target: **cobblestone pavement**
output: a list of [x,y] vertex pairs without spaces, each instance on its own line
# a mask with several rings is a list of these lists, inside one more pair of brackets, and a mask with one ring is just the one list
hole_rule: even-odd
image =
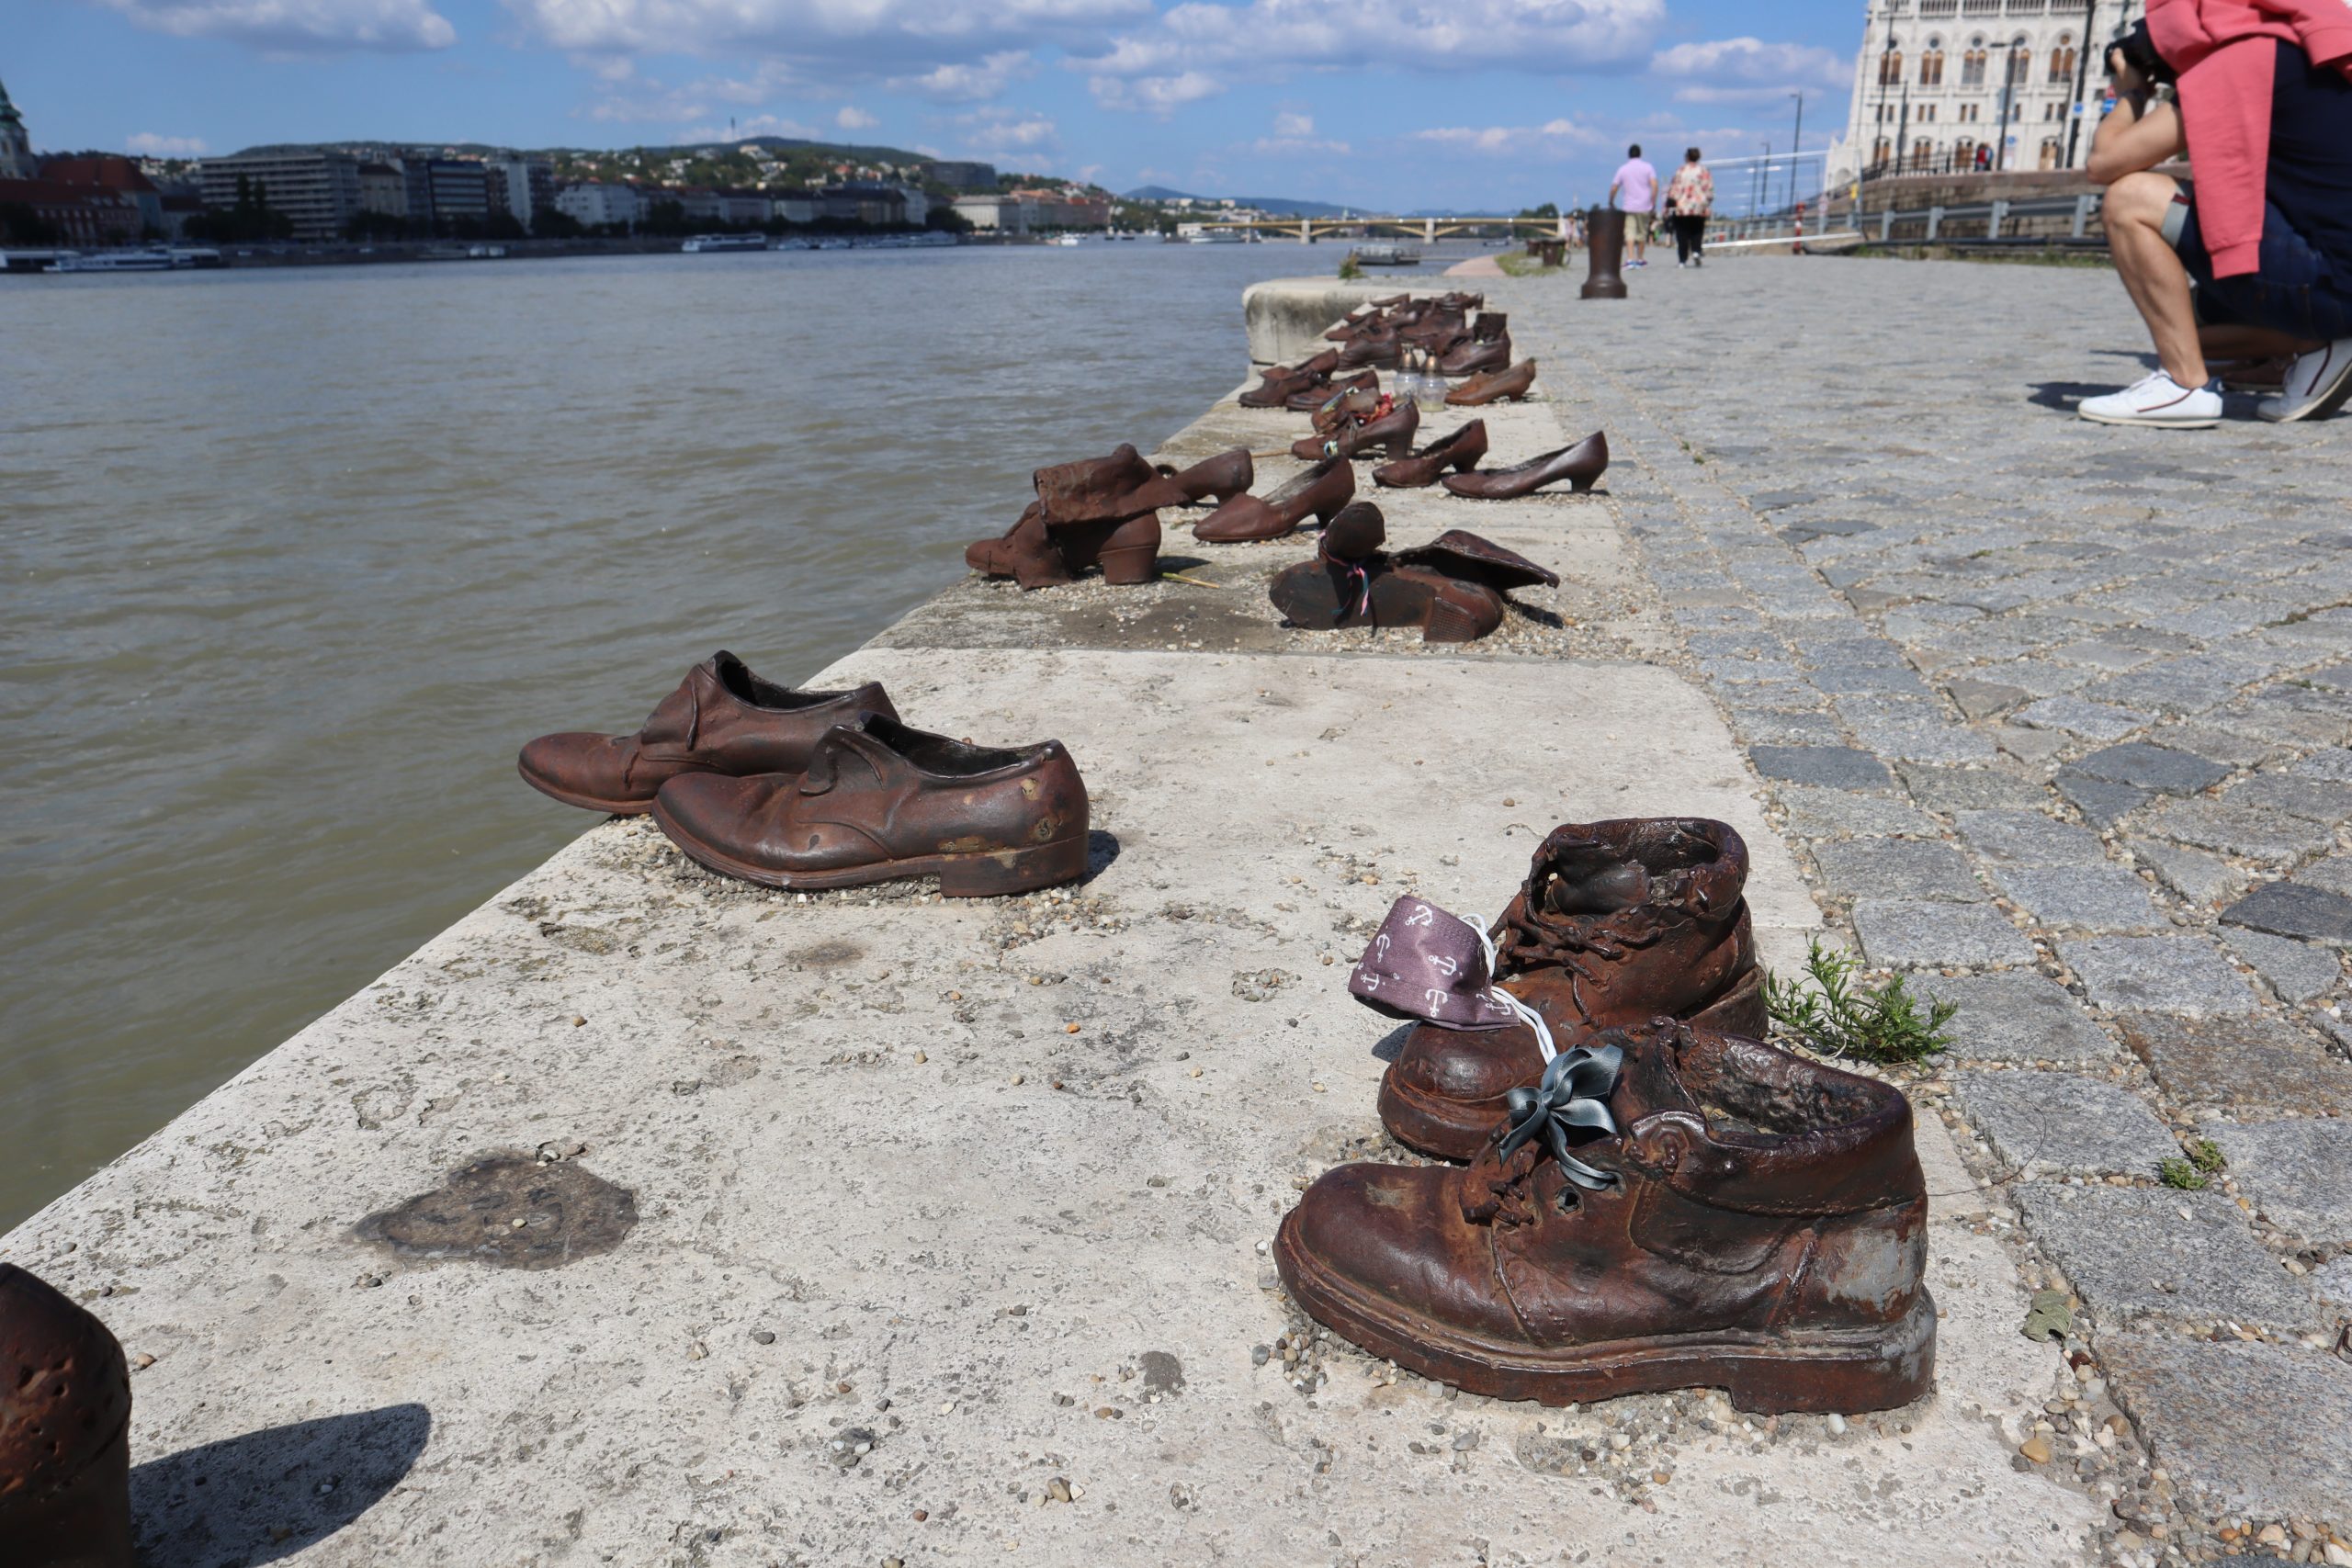
[[[2345,964],[2352,911],[2352,418],[2279,428],[2239,418],[2212,432],[2120,431],[2075,419],[2075,400],[2143,375],[2145,341],[2114,276],[2101,268],[1757,257],[1631,273],[1630,302],[1583,302],[1561,277],[1488,285],[1543,370],[1568,436],[1605,427],[1617,460],[1607,484],[1681,637],[1679,658],[1716,696],[1814,872],[1829,922],[1877,968],[1911,972],[1960,1006],[1952,1056],[1917,1083],[1996,1177],[2050,1282],[2072,1296],[2082,1388],[2112,1397],[2132,1426],[2120,1433],[2060,1401],[2018,1461],[2092,1474],[2111,1437],[2147,1445],[2151,1481],[2115,1497],[2109,1551],[2120,1562],[2352,1561],[2352,1066]],[[2202,1190],[2187,1167],[2164,1163],[2217,1149],[2227,1163]]]

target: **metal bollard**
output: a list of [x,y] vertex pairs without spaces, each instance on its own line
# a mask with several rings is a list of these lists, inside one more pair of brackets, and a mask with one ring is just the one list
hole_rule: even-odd
[[1580,299],[1625,299],[1628,291],[1621,275],[1624,244],[1625,213],[1614,209],[1596,207],[1588,211],[1589,277],[1580,289]]

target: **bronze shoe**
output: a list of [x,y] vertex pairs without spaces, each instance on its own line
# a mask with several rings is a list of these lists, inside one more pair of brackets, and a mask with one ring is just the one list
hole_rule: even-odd
[[1317,435],[1329,435],[1349,423],[1369,419],[1378,407],[1380,397],[1374,386],[1351,386],[1347,389],[1333,396],[1314,410],[1310,423]]
[[1475,376],[1483,373],[1502,371],[1510,365],[1511,344],[1507,333],[1491,340],[1474,338],[1455,344],[1440,359],[1440,373],[1449,378]]
[[1295,366],[1272,367],[1261,373],[1261,384],[1239,394],[1237,400],[1244,407],[1278,407],[1301,386],[1315,384],[1339,367],[1339,352],[1334,349],[1322,352]]
[[[1560,1048],[1589,1042],[1598,1031],[1670,1014],[1711,1029],[1761,1037],[1768,1024],[1744,886],[1749,859],[1744,841],[1726,823],[1666,817],[1561,825],[1533,855],[1529,876],[1497,926],[1498,983],[1543,1017]],[[1414,1027],[1383,1079],[1378,1103],[1384,1122],[1401,1143],[1442,1158],[1469,1159],[1503,1112],[1510,1093],[1535,1083],[1544,1066],[1535,1036],[1525,1025],[1476,1032],[1425,1024]]]
[[130,1568],[133,1562],[129,1492],[128,1428],[131,1400],[126,1360],[119,1342],[102,1322],[45,1282],[14,1264],[0,1263],[0,1559],[15,1568]]
[[1610,464],[1605,434],[1597,432],[1578,443],[1508,468],[1445,475],[1442,483],[1451,493],[1476,499],[1509,499],[1525,495],[1566,479],[1577,493],[1589,491]]
[[1372,471],[1375,485],[1390,488],[1423,488],[1435,483],[1439,476],[1449,468],[1466,473],[1475,469],[1488,449],[1487,433],[1482,420],[1472,420],[1462,427],[1406,457],[1383,464]]
[[1377,393],[1378,378],[1374,372],[1366,370],[1336,382],[1327,379],[1292,394],[1283,406],[1293,412],[1315,412],[1338,395],[1359,389]]
[[1013,578],[1025,592],[1075,581],[1075,574],[1046,528],[1041,504],[1034,501],[1027,505],[1012,527],[999,539],[978,541],[967,547],[965,557],[968,569],[987,578]]
[[1180,471],[1166,464],[1157,465],[1158,471],[1181,490],[1188,503],[1197,505],[1212,495],[1220,502],[1247,492],[1254,481],[1254,466],[1251,455],[1246,447],[1232,448]]
[[1925,1283],[1927,1201],[1907,1100],[1897,1089],[1802,1059],[1755,1041],[1659,1020],[1562,1053],[1542,1085],[1514,1097],[1467,1168],[1352,1163],[1324,1174],[1282,1223],[1273,1251],[1283,1282],[1308,1314],[1372,1354],[1476,1394],[1558,1404],[1686,1387],[1721,1387],[1740,1410],[1854,1413],[1905,1405],[1932,1387],[1937,1311]]
[[1401,364],[1405,341],[1394,328],[1378,331],[1366,331],[1343,344],[1340,350],[1340,365],[1342,368],[1368,367],[1393,368]]
[[945,897],[980,897],[1023,892],[1077,879],[1086,873],[1089,812],[1086,788],[1072,760],[1057,740],[1019,749],[983,748],[909,728],[876,714],[832,730],[814,751],[804,773],[741,778],[701,773],[672,780],[655,799],[654,822],[688,857],[715,871],[777,888],[833,888],[936,874]]
[[1420,627],[1426,643],[1474,641],[1501,624],[1510,589],[1541,582],[1557,586],[1557,576],[1509,550],[1464,531],[1449,531],[1427,546],[1390,553],[1382,550],[1385,523],[1377,506],[1360,501],[1343,509],[1324,532],[1317,557],[1282,570],[1270,585],[1269,597],[1293,626],[1312,630],[1339,626]]
[[1194,525],[1193,534],[1197,540],[1217,543],[1267,540],[1288,535],[1312,515],[1328,524],[1355,493],[1352,466],[1345,459],[1335,457],[1322,460],[1266,496],[1244,495],[1227,502]]
[[1536,362],[1532,358],[1498,373],[1474,376],[1461,385],[1448,390],[1443,400],[1452,406],[1479,406],[1503,400],[1521,400],[1526,397],[1535,379]]
[[1507,340],[1508,313],[1504,312],[1480,312],[1476,318],[1472,333],[1473,341],[1482,343]]
[[1341,424],[1321,437],[1305,437],[1293,444],[1292,456],[1308,462],[1333,456],[1353,459],[1381,451],[1393,459],[1408,454],[1420,418],[1417,404],[1408,400],[1375,417]]
[[633,735],[567,732],[538,737],[522,750],[517,766],[523,781],[559,801],[588,809],[625,816],[644,814],[662,783],[686,773],[743,774],[797,771],[826,731],[867,711],[896,716],[882,686],[870,682],[846,692],[810,692],[783,687],[757,677],[735,655],[722,649],[692,670]]
[[1131,445],[1123,445],[1108,457],[1041,468],[1032,473],[1037,497],[1002,539],[980,541],[967,548],[967,565],[986,576],[1014,578],[1025,591],[1068,583],[1099,564],[1108,583],[1130,585],[1154,580],[1161,531],[1155,509],[1188,503],[1184,489],[1145,461]]

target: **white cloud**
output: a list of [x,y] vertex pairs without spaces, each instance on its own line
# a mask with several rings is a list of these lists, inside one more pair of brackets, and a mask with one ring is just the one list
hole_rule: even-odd
[[1684,79],[1674,96],[1678,101],[1702,103],[1762,102],[1802,89],[1843,87],[1851,84],[1853,58],[1825,48],[1787,43],[1769,43],[1750,36],[1731,39],[1674,45],[1651,56],[1650,70],[1656,75]]
[[916,92],[944,101],[978,101],[997,96],[1015,81],[1027,78],[1036,70],[1034,58],[1025,49],[993,51],[976,61],[952,62],[919,74],[891,78],[887,85],[893,89]]
[[991,107],[956,118],[964,147],[968,151],[998,154],[1049,152],[1058,150],[1061,144],[1057,122],[1034,111]]
[[183,158],[199,155],[208,151],[208,143],[201,138],[167,136],[150,132],[138,132],[128,137],[124,144],[128,152],[151,157]]
[[425,0],[99,0],[142,27],[174,36],[224,39],[276,52],[307,52],[359,50],[395,52],[446,50],[457,40],[454,27]]
[[1484,154],[1544,154],[1563,155],[1571,151],[1600,144],[1604,139],[1600,131],[1562,118],[1537,126],[1448,127],[1426,129],[1412,133],[1412,139]]
[[1313,136],[1316,123],[1310,115],[1281,111],[1274,116],[1273,130],[1276,136],[1283,138],[1301,138]]
[[1149,0],[503,0],[505,6],[537,35],[560,49],[600,53],[724,55],[750,52],[831,67],[834,77],[844,68],[867,75],[919,73],[1009,51],[1021,51],[1046,40],[1077,39],[1104,27],[1142,20],[1152,13]]
[[1274,135],[1259,139],[1249,145],[1249,150],[1262,156],[1293,156],[1311,154],[1349,155],[1353,150],[1346,141],[1316,138],[1314,118],[1305,113],[1277,112],[1273,120]]
[[838,111],[835,117],[835,124],[842,130],[855,131],[870,130],[881,124],[878,118],[854,106],[845,106]]
[[1223,82],[1202,72],[1189,71],[1170,75],[1146,75],[1128,78],[1113,75],[1090,76],[1088,86],[1097,105],[1109,109],[1147,112],[1164,117],[1183,105],[1216,95],[1226,90]]

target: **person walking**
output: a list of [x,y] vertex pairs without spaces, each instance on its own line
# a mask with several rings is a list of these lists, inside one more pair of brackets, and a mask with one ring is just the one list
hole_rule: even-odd
[[1669,182],[1665,196],[1665,203],[1674,232],[1679,267],[1698,267],[1703,263],[1703,234],[1711,212],[1713,192],[1712,175],[1701,160],[1700,148],[1688,148],[1685,160]]
[[1645,267],[1651,222],[1657,207],[1658,179],[1655,167],[1643,159],[1641,146],[1637,143],[1629,146],[1627,159],[1613,176],[1609,195],[1611,207],[1625,214],[1626,240],[1634,254],[1628,266]]

